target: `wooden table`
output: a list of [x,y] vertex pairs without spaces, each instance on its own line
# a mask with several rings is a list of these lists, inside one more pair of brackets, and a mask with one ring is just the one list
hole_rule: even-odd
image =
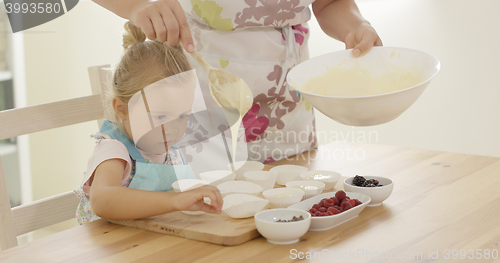
[[[332,229],[320,232],[308,232],[298,243],[290,245],[273,245],[260,237],[239,246],[227,247],[116,225],[101,220],[64,231],[0,253],[0,262],[190,262],[289,262],[302,258],[311,258],[313,262],[403,262],[428,262],[435,258],[439,262],[500,262],[500,158],[380,145],[345,143],[333,143],[312,151],[274,164],[294,163],[307,166],[311,169],[329,169],[339,171],[343,176],[364,175],[377,175],[391,177],[395,183],[393,194],[380,206],[367,208],[356,218]],[[343,189],[342,180],[337,183],[335,189]],[[465,259],[460,259],[461,253],[465,255]],[[455,254],[459,259],[453,260]]]

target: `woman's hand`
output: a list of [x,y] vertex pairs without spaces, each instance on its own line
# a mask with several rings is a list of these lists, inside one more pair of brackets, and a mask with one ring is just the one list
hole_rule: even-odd
[[[205,185],[188,191],[177,193],[174,199],[174,206],[175,210],[192,211],[201,211],[220,214],[221,212],[223,201],[220,192],[215,186]],[[204,201],[204,197],[209,197],[211,200],[211,204],[206,204]]]
[[356,57],[366,54],[373,46],[382,46],[382,42],[374,28],[362,17],[354,0],[316,0],[312,5],[313,11],[319,24],[324,32],[331,37],[344,42],[346,45],[346,49],[353,49],[352,54]]
[[149,39],[154,40],[156,39],[161,42],[166,42],[168,46],[176,46],[179,42],[179,37],[182,41],[187,52],[191,52],[194,51],[194,42],[183,9],[177,0],[159,0],[157,1],[143,1],[131,7],[130,14],[130,19],[137,27],[141,28]]
[[353,49],[352,54],[356,57],[367,52],[374,46],[382,46],[382,42],[375,30],[368,22],[365,22],[348,33],[347,34],[344,40],[347,49]]

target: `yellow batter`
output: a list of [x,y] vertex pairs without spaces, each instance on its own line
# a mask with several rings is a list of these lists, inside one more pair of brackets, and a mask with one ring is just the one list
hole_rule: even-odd
[[302,91],[320,95],[342,97],[365,96],[388,93],[408,88],[421,83],[425,80],[423,70],[417,67],[407,68],[395,65],[390,66],[383,74],[374,74],[369,70],[358,65],[349,68],[345,68],[340,66],[331,68],[321,75],[313,77],[305,82],[302,88]]

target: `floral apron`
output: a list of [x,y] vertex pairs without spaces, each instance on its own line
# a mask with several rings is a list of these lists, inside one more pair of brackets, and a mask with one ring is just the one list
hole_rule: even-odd
[[[124,182],[123,186],[137,189],[153,191],[167,191],[172,190],[172,183],[180,179],[191,179],[195,177],[190,165],[185,165],[185,159],[181,152],[174,145],[167,154],[166,164],[155,164],[144,158],[130,139],[108,120],[104,120],[97,139],[116,139],[125,145],[132,160],[133,165],[128,180]],[[89,197],[83,191],[82,187],[78,187],[74,192],[81,200],[76,213],[78,222],[81,224],[95,220],[100,218],[92,211]]]
[[[302,98],[298,92],[291,90],[286,81],[286,75],[292,67],[309,58],[307,43],[309,32],[306,22],[310,19],[311,14],[308,6],[315,0],[213,0],[179,0],[187,16],[197,50],[212,66],[226,70],[242,78],[249,85],[254,97],[253,106],[243,119],[238,139],[246,143],[248,154],[248,160],[255,160],[267,163],[306,151],[316,147],[313,109],[309,103]],[[190,162],[200,163],[192,157],[194,153],[206,152],[211,156],[221,156],[222,163],[227,163],[226,152],[217,142],[214,148],[210,146],[211,140],[221,139],[215,137],[200,144],[184,149],[187,159],[194,168],[203,167],[204,170],[226,168],[224,164],[214,168],[214,158],[204,158],[210,160],[197,165]],[[207,106],[216,106],[209,94],[206,73],[195,61],[194,63]]]

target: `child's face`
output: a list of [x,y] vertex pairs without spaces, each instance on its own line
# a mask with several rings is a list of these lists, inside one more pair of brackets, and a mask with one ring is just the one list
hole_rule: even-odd
[[[186,87],[167,87],[159,85],[145,88],[139,99],[132,106],[129,102],[128,119],[124,123],[125,129],[138,148],[144,151],[155,154],[160,154],[165,153],[168,149],[182,138],[186,129],[189,114],[190,114],[194,98],[194,89]],[[133,138],[134,134],[139,135],[140,138]]]

